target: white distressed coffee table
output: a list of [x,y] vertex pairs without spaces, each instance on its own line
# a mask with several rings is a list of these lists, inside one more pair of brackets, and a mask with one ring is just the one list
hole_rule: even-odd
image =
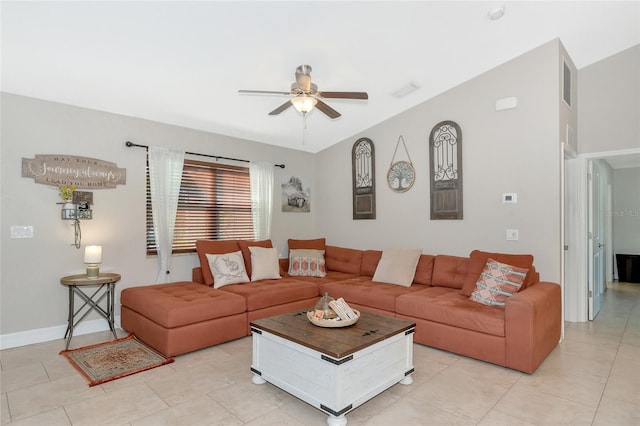
[[347,424],[345,414],[397,383],[408,385],[412,383],[413,363],[413,334],[415,330],[415,323],[390,317],[364,312],[356,324],[342,328],[324,328],[315,326],[309,322],[303,310],[250,322],[253,337],[252,380],[256,385],[269,382],[328,414],[327,423],[331,426],[343,426]]

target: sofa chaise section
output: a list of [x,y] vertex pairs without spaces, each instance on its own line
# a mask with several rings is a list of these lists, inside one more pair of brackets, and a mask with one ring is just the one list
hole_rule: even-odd
[[173,283],[126,288],[121,293],[121,324],[124,329],[133,333],[144,342],[166,356],[174,356],[245,336],[247,319],[245,299],[238,295],[191,282],[177,282]]

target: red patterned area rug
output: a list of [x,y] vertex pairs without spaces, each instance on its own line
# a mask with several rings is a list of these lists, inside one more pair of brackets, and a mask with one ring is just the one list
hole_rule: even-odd
[[89,386],[94,386],[174,362],[173,358],[167,358],[149,348],[131,334],[127,337],[103,343],[96,344],[76,349],[64,350],[60,352],[89,382]]

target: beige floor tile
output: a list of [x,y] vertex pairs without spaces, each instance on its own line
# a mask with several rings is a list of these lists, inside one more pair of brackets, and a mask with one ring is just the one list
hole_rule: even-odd
[[524,386],[532,390],[551,395],[553,395],[583,404],[588,406],[597,407],[605,388],[606,379],[598,379],[582,376],[576,376],[568,374],[550,374],[543,371],[529,376],[524,376],[518,381],[518,386]]
[[131,422],[131,426],[156,426],[161,424],[167,426],[180,426],[184,425],[195,426],[214,425],[235,426],[244,424],[239,419],[234,416],[227,410],[215,401],[204,395],[194,399],[178,405],[160,410],[150,415]]
[[41,362],[4,370],[0,374],[0,391],[4,393],[31,386],[37,384],[42,384],[50,381],[49,377]]
[[1,393],[0,396],[0,424],[3,425],[7,424],[11,422],[11,418],[10,414],[9,407],[7,400],[7,397],[5,393]]
[[527,386],[518,383],[495,405],[494,410],[507,414],[523,421],[538,425],[590,425],[596,412],[596,408],[534,390]]
[[491,410],[478,424],[478,426],[534,426],[534,424],[515,417],[509,415],[496,410]]
[[58,354],[57,358],[44,360],[43,363],[45,369],[50,380],[55,380],[79,374],[78,372],[64,356]]
[[175,377],[176,371],[172,368],[173,364],[172,363],[128,376],[120,379],[102,384],[99,386],[106,392],[112,392],[138,384],[150,382],[156,380],[162,380],[171,377]]
[[604,396],[638,405],[640,406],[640,359],[635,360],[624,358],[620,358],[615,362],[605,389]]
[[409,398],[421,403],[436,407],[456,416],[464,416],[478,422],[493,406],[514,384],[523,374],[490,364],[467,359],[461,359],[445,369],[426,382],[417,385],[405,398]]
[[180,404],[193,399],[193,395],[201,395],[224,388],[236,382],[237,378],[230,374],[226,369],[224,365],[216,366],[200,363],[191,368],[178,371],[172,369],[171,373],[163,374],[162,377],[156,377],[146,382],[148,386],[156,392],[168,405],[172,406]]
[[8,369],[26,366],[43,362],[43,361],[57,358],[59,353],[65,347],[61,339],[54,341],[35,344],[14,348],[7,349],[0,351],[0,363],[2,367],[2,372]]
[[[284,411],[277,409],[270,411],[263,416],[261,416],[245,424],[247,425],[254,426],[310,426],[307,424],[301,422],[290,415]],[[326,426],[326,421],[323,425]]]
[[12,419],[20,419],[32,416],[46,412],[72,402],[95,398],[97,396],[103,395],[104,391],[98,387],[89,387],[85,379],[78,375],[65,378],[42,384],[20,389],[7,394],[9,404],[11,411]]
[[117,425],[126,424],[164,409],[168,406],[153,391],[143,384],[139,384],[116,392],[104,393],[89,400],[65,404],[65,409],[74,426]]
[[578,340],[574,340],[570,337],[566,337],[563,341],[558,344],[553,353],[558,352],[563,356],[570,358],[578,357],[595,361],[602,363],[606,363],[611,364],[614,360],[617,354],[618,346],[611,347],[590,343],[586,343]]
[[593,423],[593,426],[606,426],[629,425],[636,425],[640,424],[640,406],[626,402],[617,400],[605,396],[601,402]]
[[640,327],[636,328],[631,327],[627,327],[622,338],[622,343],[635,346],[640,348]]
[[30,417],[11,423],[11,426],[70,426],[71,423],[64,410],[62,407],[49,411]]
[[633,345],[622,343],[618,350],[617,359],[640,360],[640,346]]
[[223,388],[213,390],[206,395],[217,401],[234,415],[244,422],[249,422],[268,413],[273,410],[281,407],[288,396],[285,392],[274,386],[268,383],[257,385],[248,380],[244,380]]
[[[310,425],[326,426],[327,414],[305,402],[289,394],[285,394],[281,404],[279,406],[278,410],[281,410],[287,413],[305,425]],[[354,426],[356,423],[349,422],[349,426]]]
[[[424,402],[409,398],[403,398],[392,405],[377,415],[371,417],[362,424],[368,426],[411,425],[428,425],[432,426],[457,425],[475,425],[474,421],[461,415],[455,415]],[[349,420],[349,413],[346,418]]]
[[613,362],[605,362],[598,359],[598,355],[591,354],[584,357],[577,354],[567,354],[560,351],[553,351],[537,370],[535,374],[563,375],[582,376],[596,380],[607,379],[612,368]]

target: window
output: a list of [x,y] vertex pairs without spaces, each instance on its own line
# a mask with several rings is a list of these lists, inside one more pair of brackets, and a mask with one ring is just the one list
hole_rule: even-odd
[[[223,240],[238,239],[254,239],[251,206],[250,177],[248,168],[189,160],[185,160],[183,170],[174,235],[173,249],[172,253],[188,253],[195,252],[195,241],[201,239]],[[153,226],[149,175],[147,163],[146,205],[147,255],[157,255],[157,250]]]

